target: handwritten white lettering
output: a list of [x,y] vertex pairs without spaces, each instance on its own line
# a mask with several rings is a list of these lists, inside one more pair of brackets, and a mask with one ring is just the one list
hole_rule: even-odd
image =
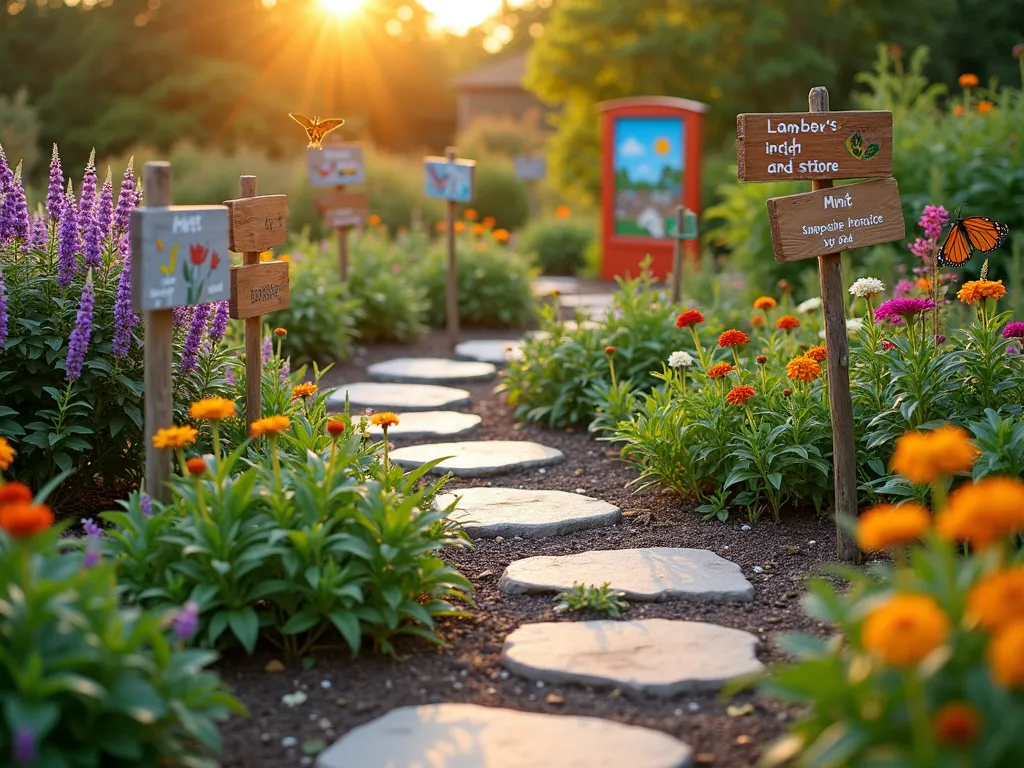
[[175,215],[172,221],[172,234],[197,234],[202,232],[202,216],[197,214],[190,215]]
[[827,209],[831,208],[852,207],[852,197],[849,192],[844,196],[825,195],[824,200],[824,208]]
[[784,122],[777,122],[773,123],[771,118],[767,118],[767,133],[772,134],[817,133],[825,133],[827,129],[833,132],[838,131],[838,124],[837,120],[812,121],[802,118],[799,123],[793,122],[788,123]]

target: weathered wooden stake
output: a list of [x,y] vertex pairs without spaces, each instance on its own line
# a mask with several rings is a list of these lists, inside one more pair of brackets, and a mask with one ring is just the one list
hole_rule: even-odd
[[684,222],[685,208],[681,205],[676,208],[675,235],[673,253],[672,282],[671,291],[671,303],[676,304],[680,301],[682,288],[682,279],[681,275],[682,265],[682,256],[683,242],[682,238]]
[[[245,422],[248,427],[252,422],[262,418],[262,320],[261,315],[244,319],[244,336],[246,379],[246,403]],[[240,179],[240,198],[253,198],[257,196],[257,176],[242,175]],[[259,264],[260,251],[243,251],[243,266]]]
[[[343,282],[348,279],[349,269],[348,238],[350,227],[340,227],[336,229],[338,240],[339,273],[340,278]],[[337,191],[343,191],[345,187],[339,186]]]
[[[457,202],[448,199],[446,213],[447,254],[448,258],[446,308],[449,342],[453,347],[459,343],[460,334],[459,325],[458,292],[458,268],[456,250],[456,238],[455,227]],[[446,157],[449,164],[454,164],[456,160],[456,151],[454,147],[448,147],[446,151]]]
[[[854,520],[857,515],[857,483],[856,452],[849,375],[849,347],[846,323],[846,293],[843,287],[841,253],[834,253],[818,257],[821,293],[826,337],[828,386],[833,436],[835,510],[837,529],[837,557],[844,561],[856,561],[859,548],[840,523],[844,520]],[[825,87],[814,87],[809,94],[809,112],[814,113],[829,112],[829,94]],[[812,190],[832,188],[834,182],[830,180],[814,180]]]
[[[157,501],[167,504],[170,500],[171,453],[154,447],[152,440],[158,429],[173,427],[172,363],[173,310],[169,309],[151,310],[143,312],[145,337],[144,352],[144,431],[146,462],[145,472],[146,492]],[[154,161],[145,163],[143,174],[143,199],[145,208],[169,207],[172,202],[172,171],[170,163],[165,161]],[[137,262],[132,268],[142,270],[142,264]]]

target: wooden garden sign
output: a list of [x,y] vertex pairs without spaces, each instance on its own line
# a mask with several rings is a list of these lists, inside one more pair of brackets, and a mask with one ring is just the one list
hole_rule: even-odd
[[[818,258],[826,340],[828,383],[833,439],[838,559],[851,561],[857,558],[857,546],[839,521],[857,518],[857,469],[849,375],[849,349],[846,324],[846,297],[842,277],[841,251],[904,239],[905,227],[896,180],[891,178],[893,163],[893,123],[891,111],[830,112],[828,91],[818,86],[809,93],[809,113],[771,114],[742,114],[737,116],[738,177],[740,181],[812,180],[812,192],[767,200],[775,258],[782,262]],[[881,179],[832,189],[834,180],[860,178]]]
[[447,200],[446,230],[448,261],[448,271],[446,304],[447,326],[450,342],[454,347],[459,340],[458,293],[458,268],[456,256],[455,222],[457,203],[470,203],[474,196],[474,187],[475,161],[457,159],[455,149],[450,146],[446,152],[446,157],[425,157],[425,193],[429,197]]
[[229,317],[244,320],[244,337],[246,380],[245,421],[247,425],[262,417],[261,385],[262,381],[262,316],[288,307],[290,294],[289,264],[280,261],[260,262],[260,253],[284,243],[287,237],[288,205],[286,195],[257,196],[257,180],[255,176],[241,176],[240,181],[241,198],[225,201],[229,216],[229,244],[232,251],[242,253],[243,265],[230,267]]
[[143,170],[144,206],[132,211],[132,297],[135,308],[143,314],[145,334],[144,357],[144,433],[146,456],[145,476],[147,493],[159,501],[168,502],[172,459],[167,452],[154,446],[152,439],[158,430],[173,426],[172,363],[173,308],[227,300],[229,296],[230,277],[229,273],[228,212],[225,206],[172,206],[171,165],[166,162],[148,162]]
[[325,226],[337,230],[339,255],[339,273],[342,280],[347,280],[349,271],[348,256],[348,233],[354,227],[361,226],[366,219],[368,208],[368,198],[366,193],[349,191],[345,187],[365,184],[365,170],[363,148],[359,143],[335,143],[324,146],[322,150],[313,148],[307,151],[307,168],[309,185],[315,187],[332,187],[336,190],[333,194],[316,198],[315,205],[323,218]]

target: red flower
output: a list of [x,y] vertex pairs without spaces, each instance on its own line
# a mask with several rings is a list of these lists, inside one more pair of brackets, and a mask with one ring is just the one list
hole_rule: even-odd
[[727,362],[721,362],[710,367],[707,371],[707,375],[712,378],[716,378],[726,376],[733,370],[732,364]]
[[200,244],[189,245],[190,255],[190,259],[193,265],[200,265],[204,263],[208,254],[208,249],[204,246]]
[[677,328],[691,327],[704,322],[704,316],[699,310],[689,309],[681,313],[677,318],[676,322]]
[[210,263],[211,269],[217,269],[221,260],[219,255],[217,252],[213,252]]
[[617,349],[613,346],[607,346],[604,351],[606,355],[611,356],[615,354]]
[[893,350],[896,346],[894,343],[884,338],[881,342],[881,348],[886,351]]
[[747,333],[734,329],[724,331],[719,337],[718,345],[723,348],[743,345],[751,341]]
[[800,323],[798,319],[790,315],[786,315],[779,318],[776,325],[777,329],[789,331],[799,327]]
[[726,400],[730,405],[741,406],[749,399],[755,396],[755,391],[751,386],[741,385],[733,388],[726,396]]

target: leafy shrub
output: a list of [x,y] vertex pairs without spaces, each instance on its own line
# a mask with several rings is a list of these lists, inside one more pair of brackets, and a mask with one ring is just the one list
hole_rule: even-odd
[[477,117],[458,135],[456,143],[461,156],[482,160],[495,156],[511,160],[517,156],[537,154],[543,150],[546,137],[541,125],[541,116],[537,113],[524,115],[522,119],[516,119],[508,115],[496,116],[483,115]]
[[556,597],[557,604],[554,609],[557,612],[569,612],[592,611],[598,613],[605,613],[614,618],[619,617],[629,606],[628,602],[623,598],[624,592],[612,590],[609,581],[599,586],[574,583],[572,590],[560,593]]
[[479,164],[475,169],[474,190],[474,200],[466,207],[478,211],[481,217],[493,217],[500,227],[510,230],[518,229],[526,222],[530,213],[530,203],[525,183],[516,176],[511,163],[498,161]]
[[394,241],[388,240],[382,226],[353,238],[350,248],[354,256],[350,278],[351,291],[360,303],[359,335],[362,342],[394,341],[410,343],[422,338],[428,330],[426,322],[429,305],[426,288],[415,278],[415,257],[427,247],[428,241],[425,235],[417,233],[399,235]]
[[574,275],[585,265],[587,250],[596,239],[596,222],[571,218],[551,218],[535,220],[521,232],[517,246],[522,253],[535,259],[543,274],[558,275]]

